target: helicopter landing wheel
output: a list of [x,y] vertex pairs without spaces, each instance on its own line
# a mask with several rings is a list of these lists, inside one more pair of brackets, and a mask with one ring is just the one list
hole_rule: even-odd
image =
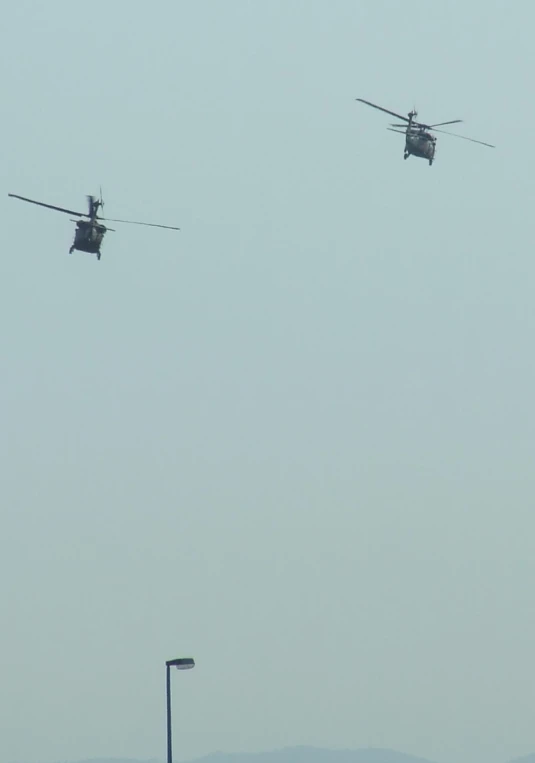
[[429,166],[432,166],[433,162],[433,159],[430,159],[429,162]]
[[74,246],[71,246],[69,250],[69,254],[72,254],[74,250]]
[[404,154],[404,160],[406,160],[409,156],[409,155],[406,151]]
[[99,260],[100,262],[101,257],[101,253],[99,252],[97,252],[97,260]]

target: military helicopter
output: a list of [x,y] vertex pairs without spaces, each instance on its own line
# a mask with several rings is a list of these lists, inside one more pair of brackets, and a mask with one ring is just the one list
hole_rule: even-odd
[[414,109],[405,117],[361,98],[357,98],[356,100],[404,121],[407,124],[392,124],[386,129],[406,135],[404,155],[405,160],[411,155],[426,159],[431,167],[435,157],[437,138],[432,134],[431,130],[466,140],[486,146],[494,148],[492,144],[487,143],[454,133],[436,128],[462,122],[460,119],[428,125],[415,121],[418,112]]
[[97,259],[101,260],[101,246],[105,235],[108,230],[115,231],[111,228],[108,228],[99,221],[101,220],[163,228],[174,230],[181,230],[176,227],[143,222],[105,218],[98,214],[99,209],[103,209],[104,205],[101,191],[99,200],[90,195],[87,196],[89,208],[88,213],[82,213],[37,201],[14,194],[9,193],[8,196],[27,202],[65,213],[88,219],[72,220],[77,225],[73,243],[69,250],[70,255],[76,250],[96,255]]

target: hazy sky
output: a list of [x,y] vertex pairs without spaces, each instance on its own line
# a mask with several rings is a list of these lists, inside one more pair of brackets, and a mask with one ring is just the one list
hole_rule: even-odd
[[[342,747],[387,746],[445,763],[499,763],[535,749],[534,472],[535,418],[533,187],[535,103],[533,93],[535,7],[532,0],[410,0],[196,0],[143,3],[17,0],[3,8],[3,202],[0,277],[2,331],[0,761],[38,763],[103,756],[165,757],[165,659],[193,655],[197,669],[173,676],[176,760],[216,751],[260,750],[296,744]],[[181,233],[117,225],[104,242],[102,260],[68,252],[74,227],[67,216],[6,198],[8,191],[85,211],[85,196],[103,185],[107,215],[181,225]],[[403,161],[403,138],[385,131],[390,118],[354,101],[359,95],[405,114],[415,104],[425,122],[464,118],[459,132],[497,145],[496,151],[441,135],[432,169],[422,160]]]

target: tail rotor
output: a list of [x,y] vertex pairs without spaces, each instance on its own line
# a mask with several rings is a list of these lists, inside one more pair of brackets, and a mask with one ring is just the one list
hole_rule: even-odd
[[88,205],[89,208],[88,213],[88,217],[91,219],[95,219],[101,216],[99,213],[104,207],[102,192],[102,188],[100,188],[100,197],[98,198],[92,195],[87,195]]

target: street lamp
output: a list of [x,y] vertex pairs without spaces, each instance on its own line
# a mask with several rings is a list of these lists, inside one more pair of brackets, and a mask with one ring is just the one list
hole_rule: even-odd
[[175,667],[180,670],[192,669],[195,665],[193,658],[179,658],[166,662],[166,678],[167,700],[167,763],[172,763],[172,743],[171,720],[171,693],[170,670],[171,667]]

